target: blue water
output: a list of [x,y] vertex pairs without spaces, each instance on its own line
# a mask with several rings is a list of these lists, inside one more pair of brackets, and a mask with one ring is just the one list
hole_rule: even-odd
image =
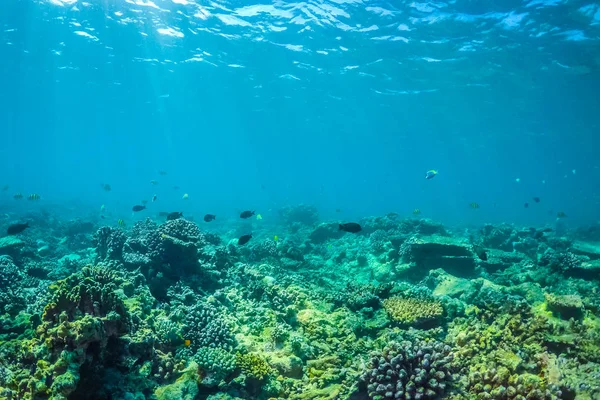
[[[0,207],[8,211],[60,207],[79,215],[98,214],[102,204],[112,218],[140,219],[161,211],[179,211],[200,217],[207,212],[235,218],[242,209],[256,209],[268,220],[284,205],[305,203],[317,206],[323,218],[351,220],[393,212],[409,216],[416,207],[428,218],[450,224],[496,222],[543,225],[555,223],[557,211],[566,212],[568,225],[576,226],[600,219],[599,137],[600,83],[600,8],[597,2],[552,0],[427,3],[366,1],[240,2],[149,1],[5,0],[0,5],[0,186],[10,186],[0,194]],[[133,218],[130,207],[157,194],[158,201]],[[12,199],[17,192],[42,196],[39,202]],[[440,170],[435,180],[423,179],[428,169]],[[103,182],[113,186],[109,193],[101,189]],[[479,210],[468,207],[477,201]]]

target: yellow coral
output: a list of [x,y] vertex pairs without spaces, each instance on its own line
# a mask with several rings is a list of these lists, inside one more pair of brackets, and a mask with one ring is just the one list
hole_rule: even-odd
[[244,354],[238,353],[236,356],[238,366],[246,376],[255,378],[259,380],[262,380],[268,375],[272,372],[272,370],[268,363],[262,358],[256,354],[252,353],[248,353]]
[[412,325],[433,321],[443,315],[443,308],[440,302],[433,300],[426,300],[411,298],[393,297],[383,301],[383,306],[384,308],[392,319],[403,324]]

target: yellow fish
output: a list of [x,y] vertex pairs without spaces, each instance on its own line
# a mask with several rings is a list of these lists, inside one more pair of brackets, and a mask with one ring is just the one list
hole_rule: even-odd
[[279,238],[276,234],[274,237],[274,241],[278,241]]
[[182,198],[183,200],[187,200],[189,197],[190,196],[186,193],[187,194],[184,194]]
[[473,203],[470,203],[470,207],[474,209],[478,209],[479,208],[479,204],[475,202],[471,202]]
[[125,225],[125,224],[124,220],[120,219],[117,222],[119,226],[124,227]]
[[28,200],[39,200],[40,198],[41,197],[37,194],[31,194],[28,196]]
[[421,210],[419,209],[414,209],[413,211],[413,215],[417,215],[421,214]]
[[260,215],[262,214],[257,214],[256,217],[257,220],[261,220],[264,218]]
[[189,347],[191,344],[191,340],[189,339],[185,339],[184,341],[184,345],[185,347]]

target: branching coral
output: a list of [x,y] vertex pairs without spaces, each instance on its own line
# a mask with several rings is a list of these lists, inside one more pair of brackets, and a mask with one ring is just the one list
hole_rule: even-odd
[[453,378],[451,364],[453,357],[450,347],[441,343],[419,341],[411,342],[406,341],[401,343],[395,342],[391,343],[379,353],[373,353],[369,366],[362,376],[362,380],[366,383],[369,397],[373,399],[436,399],[441,397],[446,391]]

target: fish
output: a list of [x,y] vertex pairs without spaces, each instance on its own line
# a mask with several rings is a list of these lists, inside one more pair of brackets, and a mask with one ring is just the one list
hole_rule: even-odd
[[152,198],[152,202],[155,202],[157,200],[157,196],[155,193]]
[[529,203],[525,202],[527,203],[524,203],[524,208],[528,208],[529,207]]
[[145,205],[135,205],[134,207],[133,205],[132,211],[134,212],[138,212],[143,210],[146,209]]
[[433,179],[438,173],[438,171],[436,170],[430,170],[426,172],[425,179],[430,180],[428,179]]
[[238,245],[244,245],[249,242],[252,237],[252,234],[242,235],[238,240]]
[[414,214],[412,215],[417,215],[421,214],[421,210],[417,208],[418,209],[414,209],[412,213]]
[[336,213],[340,213],[341,211],[340,207],[339,209],[338,207],[335,211]]
[[479,209],[480,207],[478,203],[474,202],[473,202],[469,204],[470,208],[475,209]]
[[125,225],[125,223],[123,219],[119,219],[117,222],[118,225],[122,227],[126,226]]
[[533,197],[534,202],[536,203],[540,203],[541,199],[538,197]]
[[557,218],[565,218],[568,216],[563,212],[561,211],[557,213]]
[[143,200],[140,202],[144,205],[145,205],[149,202],[147,200]]
[[349,222],[351,223],[339,224],[339,230],[346,232],[354,233],[358,233],[362,230],[361,226],[357,223]]
[[183,217],[183,213],[181,212],[172,212],[167,215],[167,219],[168,221],[173,220],[179,219],[179,218]]
[[20,193],[18,193],[14,195],[13,198],[17,200],[20,199],[24,198],[22,197],[24,196]]
[[167,175],[167,172],[163,170],[159,170],[161,171],[158,171],[159,175],[163,176]]
[[216,216],[211,214],[206,214],[203,219],[204,219],[205,222],[210,222],[216,219]]
[[191,344],[191,340],[189,339],[185,339],[184,341],[184,345],[185,347],[189,347]]
[[7,229],[7,235],[14,235],[18,234],[22,232],[27,228],[29,227],[29,224],[27,223],[23,223],[25,224],[14,224],[10,225]]
[[547,233],[551,232],[554,230],[551,228],[545,228],[541,230],[542,232]]
[[261,214],[257,214],[256,217],[257,220],[262,220],[263,218]]
[[155,180],[152,180],[149,182],[153,185],[157,185],[159,182]]
[[112,189],[110,184],[101,184],[101,186],[103,190],[108,192]]
[[240,218],[245,219],[249,218],[254,215],[255,215],[255,211],[244,211],[240,214]]
[[37,194],[31,194],[28,196],[28,200],[31,200],[35,201],[40,199],[41,197]]
[[276,243],[279,239],[278,235],[274,235],[274,238],[273,238]]
[[189,199],[189,196],[186,192],[182,197],[183,200],[185,200]]
[[103,219],[107,218],[103,215],[100,215],[101,220],[102,219]]
[[174,191],[175,190],[179,190],[181,188],[178,186],[173,186]]
[[485,249],[482,247],[478,245],[473,244],[473,249],[474,253],[478,256],[479,259],[483,261],[487,261],[488,259],[487,253]]
[[3,185],[2,191],[8,191],[9,187],[9,185],[5,185],[4,187]]
[[105,205],[103,203],[100,208],[101,213],[104,213],[105,209]]

